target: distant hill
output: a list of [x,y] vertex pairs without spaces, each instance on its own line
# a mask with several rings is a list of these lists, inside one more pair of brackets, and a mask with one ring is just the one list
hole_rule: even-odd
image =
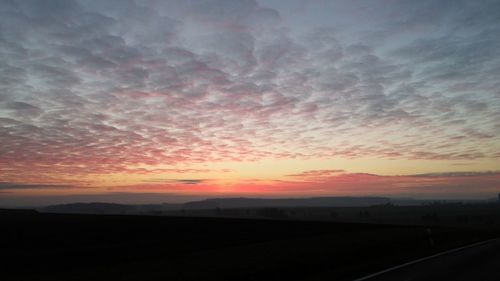
[[360,207],[377,205],[390,203],[392,201],[388,198],[380,197],[316,197],[312,198],[297,198],[275,199],[247,198],[216,198],[190,202],[183,204],[183,209],[200,209],[223,208],[248,208],[271,207],[354,207],[352,206]]
[[108,203],[72,203],[70,204],[53,205],[40,209],[45,212],[64,213],[81,213],[92,214],[96,213],[103,214],[129,213],[137,212],[137,207],[133,205],[127,205]]
[[188,210],[203,209],[228,208],[253,208],[276,207],[361,207],[385,204],[392,202],[389,198],[379,197],[318,197],[314,198],[299,198],[277,199],[247,198],[216,198],[189,202],[182,204],[165,204],[133,205],[109,203],[77,203],[53,205],[38,209],[43,212],[60,213],[102,214],[133,214],[150,213],[184,209]]
[[174,204],[159,204],[137,205],[116,204],[112,203],[73,203],[69,204],[53,205],[38,209],[43,212],[60,213],[70,213],[93,214],[134,214],[158,211],[162,211],[178,209],[180,208],[180,205]]
[[4,220],[7,218],[13,219],[28,218],[38,215],[38,213],[36,210],[28,209],[6,209],[0,208],[0,219]]

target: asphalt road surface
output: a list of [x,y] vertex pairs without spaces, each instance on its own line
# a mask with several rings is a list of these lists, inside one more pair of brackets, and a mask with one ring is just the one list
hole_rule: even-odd
[[478,243],[469,247],[465,247],[427,258],[422,259],[379,272],[356,280],[354,281],[382,281],[432,281],[437,280],[442,281],[446,280],[459,281],[500,281],[500,239],[495,239],[482,243]]

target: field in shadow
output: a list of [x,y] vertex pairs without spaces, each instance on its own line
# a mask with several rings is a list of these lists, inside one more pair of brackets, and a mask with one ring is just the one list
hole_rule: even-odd
[[500,232],[496,227],[462,227],[414,225],[400,225],[306,221],[226,218],[181,217],[110,215],[52,214],[18,210],[1,210],[0,217],[2,228],[0,235],[0,247],[2,251],[0,267],[0,280],[239,280],[349,280],[377,270],[454,247],[497,236]]

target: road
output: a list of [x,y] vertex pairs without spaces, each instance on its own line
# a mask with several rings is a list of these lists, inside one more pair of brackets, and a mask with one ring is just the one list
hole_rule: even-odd
[[379,272],[356,280],[354,281],[432,281],[436,280],[471,281],[496,281],[500,280],[500,239],[495,239],[482,243],[478,243],[472,246],[450,251],[427,258],[422,259]]

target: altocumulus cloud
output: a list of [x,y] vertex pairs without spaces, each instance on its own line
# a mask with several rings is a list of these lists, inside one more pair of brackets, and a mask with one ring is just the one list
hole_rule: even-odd
[[500,157],[500,7],[499,1],[400,1],[389,6],[370,1],[363,7],[351,1],[339,1],[325,8],[301,1],[145,1],[7,0],[0,3],[0,171],[6,179],[27,175],[34,179],[51,174],[78,174],[134,172],[131,166],[173,165],[225,161],[251,161],[264,158],[283,159],[295,158],[366,157],[419,159],[454,159],[461,160]]
[[0,190],[21,189],[61,189],[76,188],[76,186],[66,185],[60,185],[40,184],[30,184],[18,183],[4,182],[0,182]]
[[194,185],[207,182],[207,180],[203,179],[151,179],[143,182],[150,183],[174,183],[181,184]]

